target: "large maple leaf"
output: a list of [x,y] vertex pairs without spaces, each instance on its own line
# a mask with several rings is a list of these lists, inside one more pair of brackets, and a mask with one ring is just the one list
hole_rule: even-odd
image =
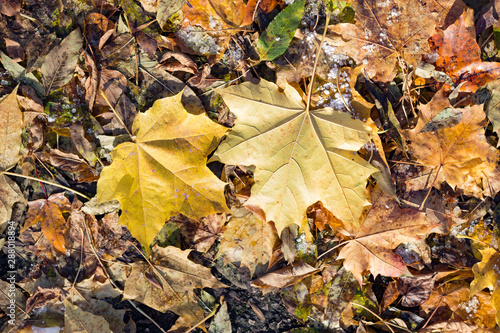
[[205,114],[193,115],[187,112],[181,102],[181,93],[174,96],[157,100],[147,112],[138,114],[134,121],[132,130],[136,137],[134,143],[129,142],[118,145],[112,152],[113,164],[104,168],[97,185],[97,199],[99,203],[115,199],[120,201],[122,212],[120,223],[126,225],[132,234],[146,249],[168,218],[181,213],[195,220],[214,213],[228,211],[224,195],[224,185],[206,166],[207,155],[214,150],[221,136],[226,132],[225,128],[211,121]]
[[429,220],[423,212],[409,208],[400,208],[394,200],[378,189],[371,193],[373,206],[368,210],[366,217],[359,228],[352,228],[350,232],[353,237],[341,250],[337,259],[344,259],[344,267],[353,273],[356,279],[362,284],[363,272],[370,271],[375,277],[380,274],[384,276],[397,277],[410,274],[403,260],[392,251],[403,242],[416,242],[424,240],[429,232],[438,225]]
[[357,225],[364,206],[369,204],[364,195],[367,178],[377,170],[355,153],[371,139],[371,129],[360,120],[352,119],[349,114],[328,108],[313,110],[307,109],[297,91],[287,85],[284,91],[280,92],[275,84],[262,79],[258,85],[249,82],[223,89],[220,92],[226,104],[237,117],[235,126],[215,152],[214,158],[229,165],[256,165],[255,180],[247,206],[254,205],[262,208],[268,220],[273,220],[279,234],[287,227],[301,222],[308,206],[318,201],[322,201],[325,207],[341,220]]

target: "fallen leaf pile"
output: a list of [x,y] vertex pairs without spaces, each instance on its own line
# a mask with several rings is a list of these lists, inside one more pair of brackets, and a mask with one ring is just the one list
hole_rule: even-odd
[[500,165],[500,78],[500,9],[498,1],[428,0],[354,0],[346,1],[284,0],[131,0],[41,1],[0,0],[0,260],[4,264],[0,276],[0,330],[7,332],[346,332],[497,332],[500,328]]

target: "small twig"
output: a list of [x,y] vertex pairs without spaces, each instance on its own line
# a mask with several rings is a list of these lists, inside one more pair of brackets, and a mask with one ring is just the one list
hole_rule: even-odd
[[352,305],[358,306],[364,309],[369,312],[380,320],[392,333],[395,333],[393,329],[379,316],[375,313],[366,307],[357,303],[351,302]]
[[36,177],[27,176],[15,173],[5,171],[1,171],[0,174],[23,178],[35,181],[41,182],[47,184],[67,190],[79,196],[88,200],[92,199],[91,198],[75,190],[60,184],[54,183],[42,179],[34,178]]
[[102,96],[105,100],[112,111],[115,115],[116,117],[125,129],[133,141],[135,142],[135,138],[134,137],[125,124],[123,120],[118,114],[107,98],[103,90],[100,90],[100,92]]
[[309,111],[310,107],[314,82],[315,75],[319,61],[319,55],[320,55],[328,27],[329,22],[330,18],[330,12],[327,12],[327,14],[324,31],[322,37],[321,41],[315,55],[315,60],[313,69],[311,77],[311,81],[309,86],[307,100],[306,109],[306,113]]
[[423,201],[419,209],[421,210],[423,209],[425,204],[436,181],[442,166],[442,164],[440,164],[436,173],[436,175],[428,191],[426,196]]

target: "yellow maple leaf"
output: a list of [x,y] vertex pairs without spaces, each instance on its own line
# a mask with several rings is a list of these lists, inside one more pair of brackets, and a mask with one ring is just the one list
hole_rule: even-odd
[[369,204],[364,195],[367,178],[377,170],[355,153],[372,137],[370,128],[360,120],[352,119],[349,114],[328,108],[313,110],[307,109],[297,91],[287,84],[281,93],[275,84],[262,79],[258,85],[249,82],[223,89],[220,92],[226,104],[237,117],[236,124],[215,152],[214,159],[233,165],[256,165],[255,180],[247,205],[261,206],[268,220],[274,221],[279,234],[287,227],[301,222],[309,205],[319,201],[339,219],[358,226],[363,207]]
[[174,96],[157,100],[147,112],[138,114],[133,124],[132,132],[136,136],[134,143],[129,142],[118,145],[112,152],[113,164],[104,168],[97,185],[97,199],[99,203],[115,199],[120,202],[122,211],[120,222],[128,227],[131,233],[146,249],[168,218],[181,213],[193,219],[198,219],[210,214],[228,211],[224,195],[224,183],[215,176],[206,166],[207,155],[213,151],[221,137],[227,129],[213,122],[205,115],[192,115],[187,112],[181,102],[182,92]]
[[491,303],[495,310],[495,315],[496,323],[500,326],[500,288],[498,288],[498,282],[500,279],[500,252],[492,247],[488,247],[480,251],[482,255],[482,261],[475,264],[472,269],[475,277],[470,286],[470,292],[471,296],[487,287],[492,292],[491,297]]
[[184,332],[194,325],[203,327],[202,320],[204,316],[203,310],[198,303],[198,298],[194,292],[195,288],[221,288],[225,286],[212,275],[210,269],[189,260],[188,256],[191,250],[184,250],[171,246],[164,248],[156,246],[153,249],[151,262],[154,266],[144,262],[139,262],[132,264],[132,270],[125,283],[124,298],[136,300],[160,312],[172,311],[180,316],[171,330],[175,332]]

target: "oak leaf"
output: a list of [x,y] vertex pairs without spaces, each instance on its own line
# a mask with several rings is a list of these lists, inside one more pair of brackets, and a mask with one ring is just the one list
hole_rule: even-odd
[[498,286],[498,282],[500,279],[500,252],[491,247],[488,247],[480,251],[482,255],[482,261],[475,264],[472,269],[474,273],[475,277],[470,286],[470,293],[473,295],[482,290],[487,288],[492,292],[491,297],[491,303],[495,310],[495,315],[496,323],[500,325],[500,289]]
[[262,79],[259,84],[245,83],[227,88],[220,91],[225,102],[237,118],[236,124],[215,152],[214,159],[230,165],[256,165],[255,180],[247,206],[258,206],[264,211],[267,220],[273,220],[279,235],[284,229],[295,224],[300,224],[308,206],[320,200],[338,219],[357,225],[364,206],[369,204],[364,195],[367,178],[377,170],[355,153],[372,137],[371,129],[359,120],[353,119],[349,114],[328,108],[310,110],[306,108],[298,92],[288,85],[282,93],[275,84]]
[[48,199],[41,199],[34,201],[28,202],[29,207],[26,220],[25,225],[21,231],[22,232],[38,222],[41,222],[41,227],[43,233],[56,250],[63,253],[66,253],[65,239],[65,234],[67,230],[67,224],[63,214],[69,212],[71,205],[68,199],[64,196],[64,192],[51,195]]
[[190,218],[199,219],[210,214],[227,211],[224,194],[224,184],[206,166],[207,155],[213,151],[222,135],[226,132],[225,128],[211,121],[205,114],[193,115],[187,112],[181,102],[182,92],[174,96],[156,100],[152,107],[144,113],[138,114],[133,123],[132,131],[136,137],[134,143],[129,142],[120,144],[111,153],[114,163],[104,168],[97,185],[97,193],[98,203],[117,199],[121,204],[122,213],[120,223],[126,225],[132,234],[146,249],[168,218],[181,213]]
[[363,272],[370,271],[375,277],[380,274],[384,276],[397,277],[411,275],[401,257],[392,252],[402,243],[422,241],[432,229],[438,225],[429,220],[423,212],[409,208],[400,208],[394,200],[376,188],[371,195],[372,206],[366,212],[366,217],[359,228],[352,228],[350,232],[352,238],[340,251],[338,259],[344,259],[344,266],[347,270],[351,271],[361,285],[363,280]]
[[[180,316],[175,325],[172,329],[184,328],[184,330],[198,324],[204,317],[203,309],[198,304],[194,289],[207,287],[214,288],[225,287],[211,273],[210,269],[190,261],[187,257],[192,250],[182,250],[171,246],[164,248],[156,246],[152,252],[153,256],[151,262],[155,268],[144,262],[133,263],[132,271],[125,283],[124,298],[136,300],[149,306],[158,311],[164,312],[171,310]],[[143,278],[150,275],[149,279]]]
[[253,275],[258,265],[268,263],[272,256],[275,243],[278,239],[276,230],[272,223],[264,221],[248,210],[241,209],[234,212],[228,223],[226,230],[222,233],[219,250],[217,256],[224,255],[224,263],[241,261],[241,265],[248,267]]

